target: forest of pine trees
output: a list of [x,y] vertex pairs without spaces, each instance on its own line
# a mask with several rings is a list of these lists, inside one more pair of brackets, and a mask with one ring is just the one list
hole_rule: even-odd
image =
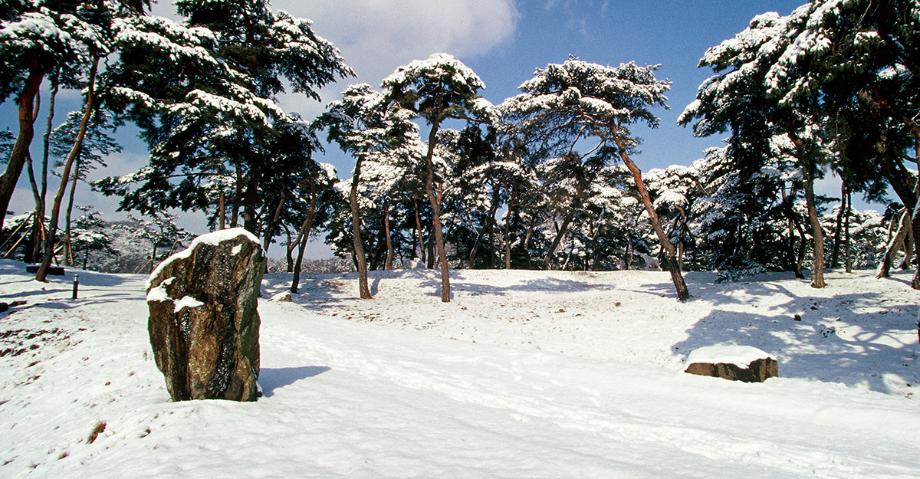
[[[920,8],[915,0],[868,1],[814,0],[786,15],[764,14],[753,18],[747,28],[705,52],[698,65],[711,74],[678,120],[694,135],[725,138],[723,146],[706,150],[694,164],[649,170],[637,154],[636,126],[658,127],[657,111],[668,107],[669,82],[656,76],[659,67],[626,63],[610,67],[572,57],[537,68],[515,96],[495,105],[484,99],[485,81],[452,55],[439,54],[401,66],[377,86],[352,84],[315,119],[284,111],[276,97],[289,90],[319,100],[322,88],[355,76],[335,46],[315,33],[311,21],[274,9],[268,0],[176,0],[180,21],[150,16],[148,0],[43,1],[0,0],[0,102],[15,102],[18,130],[0,132],[0,152],[5,170],[0,180],[1,254],[41,263],[36,279],[42,280],[54,260],[78,266],[108,247],[107,224],[92,211],[75,214],[74,191],[119,148],[112,132],[127,124],[136,125],[149,151],[149,164],[135,172],[93,182],[92,189],[119,199],[121,209],[140,215],[133,234],[150,241],[150,266],[186,239],[166,212],[201,212],[211,230],[241,226],[262,238],[264,249],[281,249],[296,293],[306,246],[310,238],[323,237],[337,255],[352,260],[361,277],[359,295],[371,299],[366,271],[412,266],[441,270],[441,301],[450,301],[449,269],[458,268],[601,270],[655,268],[670,272],[678,299],[690,297],[682,272],[715,269],[727,280],[764,271],[791,271],[821,289],[826,268],[876,268],[882,278],[894,267],[916,270],[912,287],[920,290],[920,249],[914,243],[920,227],[920,105],[918,76]],[[25,173],[36,205],[27,215],[6,217],[13,190]],[[317,158],[327,148],[341,148],[356,164],[346,180]],[[63,90],[76,90],[82,99],[79,111],[56,111],[55,97]],[[815,182],[831,173],[842,180],[838,198],[816,193]],[[860,197],[886,206],[884,213],[853,209],[852,200]],[[48,190],[49,175],[61,177],[57,190]],[[36,122],[46,125],[44,137],[36,137]]]

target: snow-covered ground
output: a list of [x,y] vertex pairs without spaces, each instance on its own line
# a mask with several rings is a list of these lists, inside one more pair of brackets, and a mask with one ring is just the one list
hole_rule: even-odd
[[[908,288],[906,274],[878,282],[869,273],[828,275],[829,288],[815,291],[805,283],[777,276],[758,282],[715,285],[710,274],[687,275],[694,301],[676,303],[666,274],[652,272],[578,273],[467,271],[453,272],[454,302],[444,305],[437,300],[437,276],[427,270],[372,274],[375,301],[357,301],[353,276],[308,277],[294,303],[260,302],[263,398],[251,404],[210,401],[170,403],[147,340],[144,276],[81,273],[81,300],[70,302],[70,276],[45,285],[32,282],[17,263],[0,262],[0,301],[25,299],[30,303],[0,318],[0,477],[907,477],[920,477],[920,457],[916,454],[920,404],[913,394],[920,380],[916,324],[920,294]],[[694,349],[717,344],[753,346],[778,356],[781,377],[762,384],[737,383],[683,374],[685,356]],[[285,276],[271,276],[264,281],[264,297],[283,291]]]

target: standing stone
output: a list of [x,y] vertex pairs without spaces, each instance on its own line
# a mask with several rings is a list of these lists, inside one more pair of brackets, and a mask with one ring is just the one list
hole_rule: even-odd
[[257,308],[264,261],[259,240],[241,227],[203,235],[193,241],[189,248],[168,258],[152,273],[147,285],[147,300],[150,314],[148,328],[156,364],[165,376],[167,388],[173,400],[220,399],[239,401],[255,401],[257,397],[257,381],[259,373],[259,333],[260,319]]

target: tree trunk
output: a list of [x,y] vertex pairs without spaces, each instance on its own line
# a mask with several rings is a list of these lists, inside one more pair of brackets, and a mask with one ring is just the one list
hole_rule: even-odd
[[[272,241],[274,232],[283,209],[287,196],[287,191],[283,191],[270,221],[266,226],[263,232],[263,254],[268,258],[268,251]],[[267,261],[266,263],[265,262],[267,268]]]
[[567,271],[574,251],[575,245],[573,241],[568,252],[566,255],[566,258],[564,262],[563,261],[562,271]]
[[898,221],[898,226],[895,234],[890,239],[888,243],[876,276],[879,279],[889,277],[894,258],[901,246],[910,228],[910,216],[908,210],[905,208],[901,210]]
[[[918,174],[914,189],[916,200],[912,216],[912,229],[915,240],[920,236],[920,131],[915,122],[912,129],[914,136],[915,158],[918,168]],[[915,248],[916,259],[915,264],[916,268],[914,276],[912,280],[912,288],[916,290],[920,290],[920,248],[915,244]],[[920,322],[918,322],[918,335],[920,335]]]
[[238,220],[241,208],[242,194],[243,192],[242,187],[243,177],[242,166],[238,159],[234,161],[235,170],[234,201],[231,213],[231,228],[236,228],[238,225]]
[[286,239],[285,247],[286,271],[288,273],[293,273],[293,268],[294,258],[292,253],[293,249],[293,237],[289,227],[285,223],[281,223],[285,231]]
[[555,254],[562,239],[566,233],[571,222],[573,214],[568,214],[564,217],[562,225],[559,228],[557,233],[551,246],[544,257],[544,270],[550,270],[553,257]]
[[803,172],[807,211],[812,230],[814,256],[813,261],[811,286],[814,288],[824,288],[826,285],[824,277],[825,258],[824,245],[824,232],[818,216],[814,190],[814,183],[815,165],[810,161],[805,160],[803,167]]
[[218,205],[218,224],[219,230],[225,230],[226,214],[226,206],[225,193],[222,189],[219,194]]
[[898,269],[905,270],[909,269],[912,261],[914,257],[914,237],[913,228],[909,228],[904,241],[902,245],[905,255],[898,267]]
[[470,267],[471,268],[475,269],[475,264],[478,254],[479,246],[483,237],[488,235],[491,239],[493,229],[494,231],[495,216],[500,198],[500,191],[497,186],[493,188],[491,199],[490,207],[488,211],[488,216],[485,218],[485,222],[476,239],[470,253],[468,260]]
[[363,245],[362,230],[362,217],[358,200],[358,191],[359,181],[363,158],[359,155],[357,156],[349,197],[352,220],[353,247],[359,280],[359,295],[361,299],[373,299],[368,284],[368,279],[367,264]]
[[687,221],[688,219],[687,214],[684,208],[675,205],[680,217],[680,220],[678,228],[678,266],[681,271],[684,269],[684,257],[685,251],[684,238],[684,234],[687,230]]
[[[24,246],[25,259],[27,263],[33,263],[37,258],[40,247],[39,242],[43,226],[40,214],[32,214],[32,230],[27,236],[27,240]],[[26,168],[30,185],[33,195],[33,200],[35,203],[35,210],[37,213],[41,209],[41,194],[37,185],[31,153],[27,151],[26,158]],[[41,95],[38,93],[34,102],[33,115],[33,125],[39,114],[41,107]]]
[[298,293],[300,277],[304,253],[309,239],[310,232],[313,222],[316,209],[317,196],[315,184],[310,181],[310,205],[308,209],[306,218],[300,226],[296,240],[292,244],[289,240],[287,251],[287,255],[290,263],[292,250],[295,245],[298,249],[297,259],[292,268],[293,275],[290,291],[295,294]]
[[259,237],[259,206],[261,202],[259,191],[259,186],[262,176],[262,168],[252,162],[246,179],[246,187],[243,193],[242,205],[243,228]]
[[306,248],[309,240],[308,237],[304,237],[297,246],[297,259],[293,266],[292,277],[292,281],[290,289],[290,293],[297,294],[299,291],[299,284],[301,276],[303,260]]
[[[882,162],[882,173],[887,176],[892,187],[901,199],[911,217],[911,228],[916,234],[920,229],[920,175],[915,182],[912,189],[913,194],[909,194],[909,181],[902,163],[898,160],[892,163]],[[892,117],[902,122],[913,135],[914,143],[914,156],[918,166],[918,173],[920,173],[920,125],[916,118],[900,114],[880,91],[877,87],[872,87],[871,92],[874,99],[881,107],[889,112]],[[912,284],[913,289],[920,290],[920,248],[916,248],[916,269]]]
[[845,268],[847,273],[852,273],[852,268],[850,226],[850,218],[852,205],[851,202],[851,194],[848,190],[847,195],[847,205],[844,220],[845,253],[844,263],[845,261]]
[[816,171],[816,165],[805,148],[804,143],[797,135],[792,125],[787,125],[786,130],[787,136],[795,147],[798,159],[802,167],[807,211],[808,218],[812,228],[814,258],[813,258],[811,287],[820,289],[826,286],[824,275],[825,263],[824,240],[824,232],[818,216],[814,190],[814,178]]
[[511,253],[511,242],[510,225],[515,205],[516,207],[515,196],[516,190],[512,184],[509,188],[509,196],[507,209],[504,216],[501,235],[502,235],[502,241],[504,268],[509,271],[512,268]]
[[43,225],[43,221],[41,218],[42,209],[41,204],[42,204],[40,191],[35,176],[31,154],[27,154],[26,160],[28,176],[33,195],[33,199],[35,203],[35,209],[32,218],[32,230],[30,234],[30,242],[25,249],[26,263],[32,263],[36,261],[39,256],[40,246],[42,241]]
[[631,254],[630,249],[631,241],[627,237],[624,254],[624,270],[630,270]]
[[846,204],[847,190],[847,185],[845,180],[843,180],[841,186],[841,196],[840,205],[836,217],[831,264],[831,268],[835,269],[839,267],[839,257],[841,240],[842,226]]
[[64,169],[61,176],[62,180],[54,199],[51,218],[46,239],[43,260],[36,274],[36,281],[47,282],[47,275],[54,253],[54,244],[56,236],[61,205],[67,186],[66,179],[70,176],[72,168],[77,157],[80,153],[87,130],[89,121],[93,113],[95,83],[99,62],[99,57],[95,55],[89,76],[87,91],[83,114],[76,138],[64,165]]
[[796,279],[804,279],[805,277],[802,271],[802,264],[804,252],[796,255],[795,250],[795,232],[798,232],[802,246],[804,246],[805,236],[803,229],[797,223],[794,211],[793,204],[796,194],[796,189],[791,186],[789,196],[786,195],[785,186],[781,188],[782,201],[784,202],[783,211],[787,219],[787,227],[789,235],[789,254],[791,258],[790,264]]
[[668,257],[668,267],[679,301],[689,300],[690,295],[677,261],[675,248],[664,231],[650,199],[649,195],[641,175],[641,171],[629,157],[626,152],[625,146],[620,138],[616,136],[616,128],[612,126],[612,132],[619,151],[619,156],[633,176],[636,186],[653,228]]
[[429,230],[427,235],[425,236],[426,264],[426,269],[433,270],[435,267],[435,263],[437,259],[435,252],[433,237],[433,231]]
[[526,264],[530,265],[531,262],[530,257],[529,243],[530,244],[534,234],[536,225],[535,226],[536,216],[534,215],[531,220],[530,224],[529,224],[522,242],[521,245],[521,250],[524,255],[526,260]]
[[390,221],[390,214],[389,207],[390,201],[388,197],[384,203],[383,213],[384,223],[386,250],[385,270],[390,271],[394,270],[394,254],[391,236]]
[[414,212],[417,247],[416,259],[422,262],[426,262],[426,255],[423,230],[420,215],[420,207],[417,194],[413,193],[413,198]]
[[585,265],[585,271],[589,270],[596,271],[598,267],[600,258],[597,241],[602,231],[602,222],[606,213],[606,209],[602,209],[596,222],[597,228],[592,235],[591,244],[591,263],[589,268],[588,263],[588,257],[586,254]]
[[72,212],[74,205],[75,192],[79,177],[80,163],[80,159],[82,155],[78,155],[75,161],[68,201],[65,216],[65,260],[70,267],[75,265],[73,254],[72,239]]
[[0,231],[3,226],[10,201],[20,176],[34,136],[34,103],[45,73],[36,64],[31,67],[18,101],[19,134],[7,162],[7,167],[0,179]]
[[[33,257],[36,261],[40,255],[41,247],[44,242],[45,230],[45,226],[44,222],[45,218],[48,178],[48,170],[50,147],[50,141],[56,109],[56,99],[59,89],[60,71],[58,70],[50,77],[51,85],[51,92],[49,100],[49,108],[43,138],[42,167],[41,174],[39,201],[36,205],[36,228],[37,232],[33,247]],[[30,167],[32,162],[30,158]]]
[[445,303],[450,302],[450,290],[449,269],[443,237],[440,213],[440,208],[443,192],[441,185],[435,192],[433,156],[437,141],[437,134],[440,125],[441,107],[436,105],[428,141],[428,149],[426,157],[426,167],[427,171],[426,186],[427,193],[432,209],[432,222],[436,248],[441,272],[441,301]]

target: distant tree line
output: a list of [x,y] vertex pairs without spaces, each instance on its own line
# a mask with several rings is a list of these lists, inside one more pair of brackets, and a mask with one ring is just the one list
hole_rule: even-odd
[[[670,82],[656,78],[657,66],[594,64],[574,57],[537,69],[518,94],[496,105],[481,98],[485,84],[467,65],[443,53],[399,67],[377,87],[352,84],[315,120],[284,112],[275,97],[289,89],[319,100],[318,89],[353,74],[333,44],[315,34],[309,21],[273,9],[267,0],[176,0],[180,21],[149,16],[144,1],[49,2],[4,0],[0,52],[9,68],[0,73],[0,98],[18,101],[19,131],[0,135],[8,167],[0,182],[0,225],[22,168],[30,172],[36,205],[28,235],[20,232],[28,259],[42,258],[45,269],[59,249],[72,264],[78,255],[71,224],[72,200],[63,206],[64,193],[118,148],[107,133],[128,121],[137,125],[150,150],[149,164],[134,173],[95,182],[96,190],[121,197],[121,208],[152,217],[170,209],[204,212],[212,229],[241,226],[262,237],[265,250],[280,242],[296,293],[307,240],[323,231],[336,254],[351,260],[359,274],[359,296],[370,299],[367,270],[417,267],[441,270],[441,300],[450,301],[449,268],[505,268],[601,270],[659,267],[670,273],[678,299],[689,298],[683,270],[718,270],[727,278],[764,271],[789,270],[823,288],[825,268],[877,268],[881,278],[894,267],[915,268],[914,287],[920,289],[920,261],[914,239],[920,225],[918,162],[920,147],[917,70],[920,9],[915,1],[815,0],[784,16],[773,13],[756,16],[745,30],[706,51],[699,66],[713,70],[679,120],[698,136],[725,135],[725,146],[708,150],[692,165],[643,171],[634,159],[640,142],[635,125],[659,126],[654,110],[666,107]],[[40,175],[36,177],[30,151],[42,82],[51,88]],[[85,106],[54,129],[54,96],[60,87],[82,90]],[[349,179],[340,180],[332,166],[316,162],[323,138],[356,160]],[[59,159],[62,181],[49,214],[44,210],[49,158]],[[814,183],[830,172],[842,180],[839,198],[817,196]],[[884,214],[853,209],[853,195],[889,205]],[[57,231],[62,207],[65,212],[65,235]]]

